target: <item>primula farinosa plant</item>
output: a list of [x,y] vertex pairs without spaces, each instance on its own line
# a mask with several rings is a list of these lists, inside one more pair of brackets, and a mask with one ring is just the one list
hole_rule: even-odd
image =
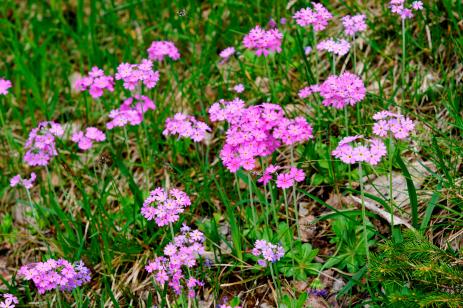
[[1,78],[0,79],[0,95],[7,95],[8,93],[9,87],[10,89],[12,85],[11,81]]
[[403,116],[403,115],[387,111],[382,111],[375,114],[372,118],[376,121],[373,127],[373,133],[378,136],[382,137],[386,137],[391,136],[397,139],[403,139],[407,138],[414,129],[415,125],[413,121],[407,117]]
[[77,287],[79,287],[91,280],[90,271],[81,260],[72,264],[64,259],[55,260],[50,258],[47,262],[42,262],[32,263],[22,266],[18,272],[18,276],[26,280],[32,280],[37,288],[40,295],[48,291],[54,290],[67,291],[71,291]]
[[322,51],[326,51],[333,54],[333,55],[342,56],[346,55],[349,52],[350,48],[350,43],[344,39],[335,40],[331,38],[324,40],[317,44],[317,50]]
[[74,133],[71,137],[71,140],[78,145],[78,148],[85,151],[93,147],[93,143],[96,142],[101,142],[106,140],[106,137],[104,133],[100,130],[94,127],[90,127],[86,128],[85,133],[82,131],[78,131]]
[[246,48],[255,51],[256,56],[260,56],[262,55],[267,56],[273,52],[280,53],[283,35],[278,29],[271,29],[267,30],[263,29],[259,26],[255,26],[248,34],[244,36],[243,40],[243,44]]
[[278,261],[284,256],[285,252],[282,246],[273,244],[264,240],[257,240],[252,251],[252,254],[257,257],[261,257],[258,260],[258,264],[264,267],[266,267],[269,263],[273,263]]
[[140,64],[123,63],[118,66],[117,71],[115,78],[117,80],[122,80],[124,88],[131,91],[135,90],[137,86],[142,84],[148,89],[154,88],[157,84],[160,76],[159,71],[153,71],[153,65],[152,61],[147,59],[143,59]]
[[183,213],[185,207],[191,205],[191,201],[187,194],[177,189],[173,188],[167,191],[164,189],[159,187],[152,191],[151,190],[149,197],[146,198],[141,209],[141,214],[148,220],[155,220],[156,224],[160,227],[176,222],[179,218],[179,214]]
[[112,92],[114,91],[114,77],[105,75],[103,70],[95,66],[93,67],[88,76],[78,79],[76,81],[74,86],[77,91],[88,91],[90,95],[94,98],[98,98],[102,96],[105,90]]
[[323,31],[327,27],[329,20],[333,18],[333,15],[321,4],[312,2],[313,8],[303,8],[295,13],[293,17],[298,25],[302,27],[312,26],[315,32]]
[[207,133],[211,130],[209,126],[205,123],[197,120],[192,116],[181,113],[177,113],[171,118],[166,119],[165,128],[162,134],[166,136],[171,135],[179,135],[179,137],[187,138],[191,138],[194,142],[199,142],[205,139]]
[[344,27],[344,31],[347,36],[354,37],[357,33],[362,32],[363,32],[367,29],[366,20],[366,15],[364,14],[358,14],[360,15],[349,16],[351,15],[344,16],[342,19],[342,23]]
[[193,268],[198,264],[197,259],[205,253],[205,248],[204,243],[205,237],[199,230],[193,230],[185,224],[181,229],[181,234],[174,237],[172,242],[167,245],[164,249],[164,256],[157,257],[148,263],[145,268],[148,272],[153,274],[155,282],[162,288],[166,284],[179,296],[186,289],[189,297],[192,298],[195,296],[195,288],[203,285],[203,283],[191,275]]
[[219,53],[219,55],[222,60],[220,63],[222,64],[229,60],[235,53],[235,48],[233,47],[227,47]]
[[22,186],[28,190],[30,190],[33,186],[36,179],[36,174],[33,172],[32,172],[29,179],[24,179],[19,175],[20,174],[16,175],[10,179],[10,186],[13,187],[18,186],[16,185]]
[[361,134],[356,136],[349,136],[342,139],[339,143],[337,147],[332,153],[333,156],[339,159],[343,162],[349,164],[361,163],[364,162],[373,165],[377,165],[380,161],[387,153],[386,147],[381,139],[374,138],[372,139],[365,139]]
[[111,130],[117,127],[123,127],[127,125],[131,125],[133,126],[138,125],[143,122],[144,113],[150,110],[155,110],[156,107],[153,101],[146,96],[139,95],[135,95],[132,97],[125,99],[118,109],[112,110],[109,114],[109,116],[112,120],[106,123],[106,127]]
[[233,87],[233,91],[237,93],[242,93],[245,89],[244,85],[240,83],[241,84],[238,84]]
[[15,305],[19,303],[19,302],[17,297],[11,294],[7,293],[0,296],[4,299],[2,300],[0,300],[0,308],[13,308],[17,306]]
[[24,156],[24,160],[27,165],[32,166],[46,166],[50,162],[51,158],[57,155],[58,153],[56,149],[55,138],[58,137],[63,137],[64,131],[61,125],[57,123],[53,122],[40,122],[37,128],[32,129],[26,142],[25,145],[26,152]]
[[292,119],[285,118],[283,111],[280,105],[265,103],[255,106],[245,107],[244,101],[237,98],[232,101],[221,100],[213,104],[209,110],[210,120],[214,122],[217,121],[226,121],[230,124],[226,134],[226,141],[220,153],[223,164],[232,172],[236,172],[241,166],[246,170],[251,170],[255,168],[256,164],[256,158],[260,157],[264,157],[272,153],[283,143],[287,145],[291,145],[298,142],[302,142],[313,138],[312,132],[312,128],[303,117],[299,117]]
[[411,6],[407,7],[406,5],[406,1],[404,0],[391,0],[389,4],[390,9],[393,13],[398,15],[403,19],[409,19],[413,18],[413,11],[419,11],[423,9],[423,3],[420,1],[416,1],[412,2]]
[[366,94],[366,89],[361,78],[354,74],[349,72],[345,72],[338,76],[333,75],[328,77],[328,79],[319,85],[314,85],[304,88],[299,91],[299,97],[303,99],[306,98],[313,93],[317,92],[322,96],[323,100],[322,102],[324,106],[330,106],[338,109],[342,109],[347,105],[353,106],[364,99]]
[[173,60],[177,60],[180,59],[180,54],[173,42],[169,41],[153,41],[151,45],[148,49],[147,51],[149,56],[149,59],[160,62],[164,60],[167,57]]

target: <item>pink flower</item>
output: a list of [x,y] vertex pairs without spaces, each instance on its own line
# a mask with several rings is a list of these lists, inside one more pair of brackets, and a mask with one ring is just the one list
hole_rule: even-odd
[[25,145],[26,152],[23,159],[30,166],[44,166],[48,164],[52,157],[59,155],[56,149],[55,140],[56,137],[61,137],[64,133],[64,131],[60,124],[51,121],[49,122],[40,122],[37,128],[32,129],[26,142]]
[[331,106],[338,109],[341,109],[348,105],[353,106],[365,98],[366,90],[362,80],[356,75],[349,72],[345,72],[339,76],[329,76],[327,80],[320,85],[310,86],[309,89],[304,88],[304,95],[310,92],[319,92],[323,99],[323,106]]
[[350,36],[354,36],[358,32],[363,32],[365,31],[367,27],[365,22],[366,18],[366,14],[359,14],[361,15],[350,16],[348,15],[342,18],[342,22],[345,29],[345,33]]
[[324,50],[335,54],[339,56],[343,56],[348,53],[350,49],[350,45],[349,42],[343,39],[337,40],[336,41],[331,38],[330,39],[324,40],[317,44],[317,48],[320,52]]
[[405,0],[391,0],[389,4],[392,13],[394,13],[400,15],[402,19],[409,19],[413,17],[414,16],[412,10],[417,11],[422,10],[423,8],[423,3],[420,1],[414,1],[411,6],[410,8],[405,7]]
[[303,27],[309,26],[313,26],[314,31],[317,32],[324,30],[327,26],[329,20],[333,17],[331,13],[321,4],[312,2],[313,9],[309,8],[309,7],[301,9],[294,14],[293,17],[296,21],[297,24]]
[[149,57],[151,60],[159,61],[159,62],[163,61],[165,57],[168,57],[172,59],[172,60],[176,60],[180,59],[180,54],[177,49],[173,42],[169,41],[153,41],[151,45],[147,51],[148,51]]
[[197,120],[192,116],[187,115],[182,113],[178,113],[172,118],[168,118],[166,121],[165,128],[163,132],[164,136],[178,134],[180,137],[189,138],[196,142],[200,142],[206,137],[206,133],[210,130],[209,126],[203,122]]
[[140,124],[143,120],[144,113],[150,110],[155,110],[156,107],[153,101],[146,96],[134,95],[135,96],[126,99],[121,105],[119,109],[115,109],[110,112],[109,116],[112,120],[107,123],[106,126],[110,130],[116,127],[121,127],[125,126],[129,124],[134,126]]
[[71,141],[78,144],[78,146],[80,149],[85,151],[93,147],[93,142],[100,142],[105,140],[106,138],[105,134],[100,130],[94,127],[89,127],[88,129],[87,127],[85,134],[81,131],[78,131],[74,133],[71,137]]
[[7,95],[8,93],[8,89],[11,88],[12,84],[11,81],[1,78],[0,79],[0,95]]
[[308,46],[307,45],[304,49],[305,56],[306,55],[307,55],[311,53],[312,49],[312,47]]
[[222,58],[222,63],[228,60],[231,56],[235,54],[235,48],[233,47],[228,47],[226,48],[220,52],[219,56]]
[[294,183],[294,179],[290,174],[282,173],[283,174],[278,174],[276,183],[278,188],[286,189],[287,188],[292,187]]
[[81,78],[76,81],[74,86],[77,91],[88,91],[90,95],[94,98],[98,98],[102,96],[105,89],[106,90],[113,93],[114,89],[114,81],[112,76],[105,76],[103,71],[97,67],[93,67],[91,71],[89,72],[89,76]]
[[148,220],[155,220],[156,224],[160,227],[176,222],[179,218],[179,214],[183,213],[185,207],[189,206],[191,202],[188,196],[183,192],[177,189],[171,189],[167,192],[162,188],[159,187],[150,192],[150,196],[145,199],[141,212],[144,217]]
[[240,83],[240,84],[235,85],[233,89],[236,93],[242,93],[244,90],[245,89],[243,84]]
[[4,300],[2,301],[0,301],[0,308],[14,308],[19,302],[16,296],[13,295],[8,293],[4,293],[3,296]]
[[36,179],[36,174],[33,172],[32,172],[29,179],[22,179],[20,175],[19,174],[15,176],[10,179],[10,186],[13,187],[20,185],[24,187],[28,190],[32,188],[34,183]]
[[384,144],[381,140],[377,139],[364,139],[363,136],[349,136],[340,141],[336,149],[332,153],[333,156],[348,164],[352,164],[360,162],[365,162],[374,165],[378,164],[382,157],[386,155],[387,152]]
[[259,26],[255,26],[243,39],[243,45],[250,50],[254,50],[257,56],[262,56],[260,55],[268,56],[271,52],[275,52],[280,53],[283,34],[277,29],[264,30]]
[[128,90],[133,91],[139,84],[143,84],[149,89],[154,88],[157,84],[160,76],[159,71],[152,71],[152,61],[147,59],[143,59],[140,64],[135,64],[123,63],[118,66],[116,75],[115,76],[116,80],[123,80],[123,87]]
[[383,111],[376,113],[373,117],[376,121],[373,127],[373,133],[378,136],[382,137],[386,137],[390,132],[393,137],[399,139],[403,139],[407,138],[414,129],[415,125],[413,121],[406,117],[400,114],[396,114],[388,111]]
[[258,260],[259,265],[266,267],[268,261],[273,263],[278,261],[284,256],[285,252],[282,246],[273,244],[264,240],[257,240],[252,251],[253,255],[257,257],[261,257],[263,258]]

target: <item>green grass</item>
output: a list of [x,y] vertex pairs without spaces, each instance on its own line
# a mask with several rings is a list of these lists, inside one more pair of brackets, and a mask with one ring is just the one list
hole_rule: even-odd
[[[311,31],[296,26],[290,15],[307,3],[298,0],[289,9],[286,1],[83,1],[5,1],[0,7],[0,76],[13,81],[8,96],[0,96],[0,240],[0,262],[5,262],[0,291],[16,294],[23,306],[34,302],[40,306],[87,306],[141,307],[159,303],[151,276],[144,269],[147,261],[162,253],[171,236],[168,228],[159,228],[141,216],[140,209],[150,190],[165,185],[182,188],[192,199],[192,204],[173,227],[178,232],[183,222],[200,228],[208,238],[206,244],[214,263],[211,267],[201,267],[201,279],[207,283],[196,298],[212,305],[237,296],[245,307],[264,301],[275,307],[276,292],[266,291],[272,283],[271,270],[254,267],[255,261],[250,254],[255,240],[263,238],[298,250],[282,262],[277,274],[281,290],[294,305],[304,289],[294,287],[293,280],[303,280],[310,285],[320,277],[330,293],[329,302],[344,305],[384,305],[381,284],[371,283],[365,265],[363,234],[355,228],[362,223],[359,207],[348,201],[342,204],[327,202],[332,196],[360,195],[356,188],[349,189],[349,179],[358,183],[357,171],[332,158],[330,154],[346,130],[343,112],[320,106],[319,97],[300,100],[296,93],[303,87],[325,79],[332,73],[328,54],[304,56],[304,47],[313,44]],[[410,203],[402,215],[434,244],[443,248],[461,249],[462,205],[462,174],[461,170],[463,119],[462,113],[463,7],[460,1],[425,1],[425,10],[406,23],[405,92],[401,80],[401,19],[390,13],[386,1],[373,1],[363,4],[358,1],[322,1],[336,18],[316,40],[340,34],[342,15],[366,12],[369,30],[361,35],[356,47],[357,69],[367,88],[367,97],[355,108],[349,110],[349,134],[371,134],[372,114],[383,109],[402,107],[402,111],[419,123],[411,141],[400,143],[392,168],[407,177]],[[220,162],[219,153],[224,141],[223,124],[209,122],[207,110],[216,100],[236,97],[230,88],[242,82],[247,90],[240,96],[249,105],[269,101],[282,105],[289,116],[303,115],[314,127],[315,139],[295,147],[296,165],[303,169],[307,177],[297,188],[297,202],[307,205],[311,232],[299,242],[289,234],[297,234],[292,201],[286,218],[282,191],[257,185],[254,177],[250,196],[248,174],[243,171],[234,176]],[[129,93],[120,86],[97,101],[85,93],[74,93],[70,77],[76,74],[86,75],[93,65],[113,74],[121,62],[136,63],[147,56],[146,50],[153,40],[172,40],[180,50],[181,60],[154,64],[161,74],[159,85],[143,92],[156,102],[156,111],[147,113],[142,125],[127,127],[127,141],[123,129],[106,131],[107,140],[87,152],[80,151],[67,139],[58,142],[59,155],[52,160],[48,168],[29,168],[23,162],[24,144],[31,129],[44,119],[64,123],[68,135],[75,128],[91,126],[104,128],[110,110],[116,108]],[[72,293],[38,295],[34,286],[14,276],[21,265],[52,257],[83,261],[92,271],[92,282]],[[242,48],[242,37],[257,24],[265,25],[270,18],[288,18],[288,24],[279,28],[284,32],[283,51],[264,59]],[[165,120],[181,110],[213,126],[212,139],[207,144],[162,136]],[[14,174],[28,175],[32,170],[38,174],[38,181],[30,194],[38,217],[24,217],[29,203],[24,188],[9,188],[9,180]],[[367,210],[368,230],[373,233],[369,251],[376,253],[378,244],[392,237],[387,221]],[[421,188],[414,190],[410,171],[410,160],[430,162],[435,166]],[[227,46],[235,46],[241,53],[225,65],[219,65],[218,53]],[[290,164],[289,148],[281,148],[267,162]],[[386,160],[376,168],[364,167],[368,174],[387,175],[388,167]],[[352,70],[352,59],[348,54],[337,63],[336,70]],[[356,262],[340,265],[334,258],[339,251],[353,257]],[[341,221],[346,225],[349,243],[332,227]],[[306,252],[305,243],[318,250],[316,259],[311,260]],[[331,287],[333,279],[342,282],[339,294]],[[170,306],[186,304],[186,300],[176,302],[170,294]],[[319,274],[319,263],[333,269]],[[183,8],[186,16],[177,14]]]

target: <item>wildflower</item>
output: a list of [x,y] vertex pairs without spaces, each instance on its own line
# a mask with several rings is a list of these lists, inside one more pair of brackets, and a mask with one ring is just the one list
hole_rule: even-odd
[[404,139],[408,137],[415,127],[414,122],[407,117],[400,114],[393,113],[388,111],[383,111],[376,113],[372,118],[377,121],[373,127],[373,133],[378,136],[382,137],[386,137],[390,131],[393,137],[399,139]]
[[221,100],[215,103],[210,107],[209,112],[211,121],[221,121],[226,120],[229,124],[229,128],[226,133],[226,141],[220,153],[223,164],[232,172],[236,172],[241,166],[246,170],[252,170],[255,166],[256,157],[263,157],[269,155],[282,144],[292,145],[296,143],[305,141],[312,138],[312,128],[303,117],[298,117],[294,119],[286,119],[281,106],[275,104],[267,103],[255,106],[245,107],[244,101],[237,99],[231,101]]
[[403,19],[409,19],[413,17],[413,11],[418,11],[423,9],[423,3],[420,1],[414,1],[411,6],[410,8],[405,7],[405,0],[391,0],[389,4],[392,13],[394,13],[398,15]]
[[345,29],[345,33],[350,36],[354,36],[358,32],[363,32],[365,31],[367,27],[365,22],[366,18],[366,14],[358,14],[360,15],[351,16],[347,15],[342,18],[342,22]]
[[180,59],[180,54],[177,49],[173,42],[169,41],[153,41],[151,45],[147,51],[151,60],[159,61],[159,62],[163,61],[165,57],[168,57],[172,59],[172,60],[176,60]]
[[337,40],[335,41],[334,39],[330,38],[331,39],[324,40],[317,44],[317,48],[320,52],[324,50],[337,55],[339,56],[343,56],[348,53],[350,49],[350,45],[349,42],[343,39]]
[[309,26],[309,25],[313,26],[314,31],[317,32],[324,30],[327,26],[329,20],[333,17],[331,13],[321,4],[312,2],[313,9],[309,8],[309,7],[301,9],[294,14],[293,17],[296,21],[297,24],[303,27]]
[[174,188],[167,191],[160,187],[159,187],[152,191],[151,190],[149,197],[146,198],[141,209],[141,214],[148,220],[154,220],[159,227],[176,222],[179,218],[179,214],[183,213],[185,207],[191,205],[190,199],[186,193]]
[[226,62],[231,56],[235,54],[235,48],[233,47],[228,47],[226,48],[220,52],[219,56],[222,58],[222,63]]
[[71,291],[76,288],[91,280],[90,274],[90,270],[84,265],[82,261],[78,261],[73,264],[63,259],[53,260],[55,259],[50,259],[45,262],[30,263],[21,267],[18,273],[18,276],[22,277],[26,280],[32,280],[38,289],[39,294],[43,294],[47,291],[55,290],[67,291]]
[[123,87],[128,90],[133,91],[139,83],[145,85],[149,89],[154,88],[157,84],[159,80],[159,71],[153,71],[152,66],[153,65],[152,61],[147,59],[143,59],[140,64],[123,63],[118,66],[116,75],[115,76],[116,80],[123,80]]
[[22,179],[20,175],[19,174],[15,176],[10,179],[10,186],[13,187],[20,185],[27,189],[28,190],[32,188],[34,183],[36,179],[36,174],[33,172],[32,172],[29,179]]
[[259,265],[266,267],[268,262],[274,263],[279,260],[283,257],[285,253],[283,247],[280,245],[276,245],[271,243],[264,240],[257,240],[252,251],[252,254],[257,257],[262,257],[258,261]]
[[384,143],[379,139],[374,138],[372,139],[365,139],[361,134],[356,136],[351,136],[343,138],[339,143],[336,149],[332,153],[333,156],[348,164],[352,164],[360,162],[365,162],[374,165],[378,164],[382,157],[386,155],[387,152]]
[[328,295],[328,291],[325,289],[317,289],[311,288],[307,289],[308,296],[322,297],[326,297]]
[[312,47],[308,46],[307,45],[304,49],[305,56],[306,55],[307,55],[311,53],[312,49]]
[[0,79],[0,95],[7,95],[8,93],[8,89],[11,88],[12,84],[11,81],[1,78]]
[[88,91],[90,95],[94,98],[98,98],[102,96],[105,90],[112,92],[114,91],[114,81],[112,76],[108,76],[104,75],[104,71],[95,66],[93,67],[88,76],[78,79],[76,81],[74,86],[77,91]]
[[[169,255],[157,257],[146,265],[145,269],[154,275],[154,280],[162,287],[166,282],[178,296],[185,288],[190,298],[195,296],[195,288],[199,286],[203,286],[202,282],[191,276],[189,278],[185,277],[184,267],[190,269],[197,265],[197,259],[205,253],[205,248],[204,243],[205,237],[200,231],[196,230],[193,231],[188,227],[184,225],[181,230],[181,234],[174,237],[171,243],[168,244],[170,252]],[[190,270],[186,271],[190,274]]]
[[285,25],[287,23],[287,19],[285,18],[281,18],[280,20],[280,24]]
[[0,308],[14,308],[19,302],[16,296],[13,295],[8,293],[6,293],[2,295],[4,299],[3,301],[0,301]]
[[269,165],[265,170],[261,178],[258,179],[259,184],[260,183],[264,183],[262,184],[265,185],[272,179],[272,174],[276,172],[280,167],[279,166]]
[[273,52],[281,53],[281,46],[283,35],[278,29],[263,30],[260,26],[255,26],[243,39],[243,45],[247,48],[255,51],[256,55],[259,56],[263,55],[266,56]]
[[71,136],[71,140],[76,143],[77,143],[79,148],[84,151],[89,149],[93,146],[93,142],[100,142],[105,140],[106,138],[105,134],[100,130],[94,127],[87,127],[86,130],[85,134],[81,131],[77,131]]
[[60,124],[53,122],[40,122],[37,128],[32,129],[26,142],[25,145],[26,152],[24,156],[24,161],[30,166],[44,166],[48,164],[51,158],[57,155],[56,147],[55,142],[55,137],[60,137],[64,134],[64,130]]
[[268,27],[271,28],[276,28],[277,26],[277,25],[276,21],[272,18],[271,18],[268,23]]
[[205,138],[206,134],[210,129],[208,125],[203,122],[197,120],[192,116],[187,115],[182,113],[178,113],[172,118],[168,118],[166,121],[165,128],[163,132],[164,136],[178,134],[180,137],[189,138],[196,142],[200,142]]
[[356,75],[349,72],[346,72],[338,76],[333,75],[328,77],[328,79],[321,84],[312,86],[302,89],[299,93],[300,98],[304,98],[311,93],[318,91],[323,98],[323,106],[331,106],[338,109],[341,109],[348,105],[353,106],[365,98],[366,90],[362,80]]
[[116,127],[123,127],[129,124],[133,126],[138,125],[143,121],[144,112],[145,113],[149,110],[155,110],[156,107],[153,101],[146,96],[134,95],[135,96],[126,99],[121,105],[119,109],[115,109],[110,112],[109,116],[112,120],[106,124],[107,129],[112,129]]
[[243,84],[240,83],[240,84],[235,85],[233,89],[236,93],[242,93],[244,90],[245,89]]

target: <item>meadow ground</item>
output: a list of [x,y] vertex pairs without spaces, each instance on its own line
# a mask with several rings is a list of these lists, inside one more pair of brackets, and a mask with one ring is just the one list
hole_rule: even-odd
[[[321,1],[328,11],[307,1],[165,1],[3,0],[0,9],[0,185],[0,294],[12,294],[19,302],[16,307],[248,307],[459,307],[463,306],[463,260],[462,145],[463,9],[462,1],[442,0],[424,1],[422,10],[416,2],[386,1]],[[359,18],[349,26],[358,32],[351,36],[345,15],[365,14],[366,29]],[[228,57],[219,55],[226,47],[235,47]],[[364,135],[349,142],[344,137]],[[26,180],[35,173],[35,181]],[[261,29],[250,33],[259,24]]]

